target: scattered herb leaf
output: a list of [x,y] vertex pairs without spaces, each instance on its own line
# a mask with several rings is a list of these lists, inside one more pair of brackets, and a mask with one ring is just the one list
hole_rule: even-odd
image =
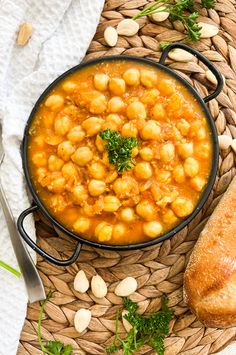
[[162,43],[161,41],[159,45],[162,50],[163,50],[171,44],[173,42],[164,41]]
[[118,172],[128,171],[134,167],[136,163],[132,159],[132,149],[138,146],[139,142],[136,138],[132,137],[122,137],[118,131],[111,131],[109,128],[99,133],[99,135],[103,140],[107,141],[106,148],[108,152],[109,163],[116,166]]
[[[144,16],[149,16],[156,13],[161,12],[169,12],[171,21],[175,21],[178,20],[182,22],[187,32],[187,37],[192,40],[195,41],[199,40],[200,36],[200,31],[201,27],[198,25],[197,20],[199,15],[194,6],[194,0],[175,0],[177,1],[171,0],[157,0],[150,5],[146,7],[133,17],[133,21],[137,19]],[[214,8],[215,2],[214,0],[201,0],[201,5],[207,9]]]
[[204,7],[208,9],[214,8],[215,6],[215,0],[201,0],[201,4],[203,8]]
[[44,355],[73,355],[73,350],[71,346],[72,345],[64,345],[62,342],[58,341],[48,341],[45,346],[42,341],[41,332],[41,326],[42,318],[44,311],[45,305],[47,302],[52,296],[52,291],[49,291],[46,300],[43,301],[41,306],[38,323],[38,340],[42,351]]
[[146,344],[150,345],[154,349],[155,349],[158,355],[164,355],[164,339],[169,333],[169,325],[170,321],[173,317],[173,313],[168,307],[168,299],[164,297],[162,299],[162,308],[159,312],[144,316],[137,313],[138,305],[128,298],[124,298],[124,308],[129,312],[124,317],[132,326],[132,327],[125,339],[121,339],[118,333],[118,320],[121,314],[117,313],[116,324],[116,334],[115,339],[112,345],[107,349],[107,353],[113,353],[121,349],[124,355],[131,355],[143,345]]
[[2,261],[0,261],[0,266],[4,268],[5,269],[10,272],[17,277],[20,277],[21,275],[21,273],[20,272],[9,265]]

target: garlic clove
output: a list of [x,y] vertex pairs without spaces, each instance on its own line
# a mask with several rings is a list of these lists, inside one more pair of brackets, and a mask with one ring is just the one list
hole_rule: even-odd
[[102,298],[106,296],[107,292],[107,287],[105,282],[102,278],[101,276],[97,275],[95,276],[93,276],[91,283],[91,289],[94,296],[98,298]]
[[75,329],[76,329],[78,333],[82,333],[88,326],[91,320],[91,311],[87,309],[81,309],[77,311],[74,318],[74,323]]
[[88,290],[89,286],[89,282],[86,276],[86,275],[83,270],[80,270],[77,274],[74,280],[74,289],[79,292],[81,293],[85,293]]
[[117,33],[120,35],[128,36],[132,36],[136,34],[139,30],[139,25],[135,20],[129,19],[125,19],[121,21],[120,21],[117,27]]
[[127,277],[124,279],[116,286],[115,291],[114,291],[117,296],[125,297],[130,295],[136,291],[137,287],[137,280],[132,277]]
[[110,26],[109,26],[105,29],[104,33],[104,37],[105,41],[110,47],[114,47],[117,43],[118,39],[118,35],[116,29]]

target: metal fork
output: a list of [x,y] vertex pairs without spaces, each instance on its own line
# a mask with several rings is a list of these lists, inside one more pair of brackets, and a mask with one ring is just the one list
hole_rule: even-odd
[[[29,304],[40,300],[44,300],[46,297],[43,285],[36,267],[21,237],[18,232],[15,220],[13,216],[10,208],[7,201],[0,179],[0,202],[5,218],[12,244],[21,272],[23,276],[28,296]],[[4,151],[2,143],[2,129],[0,124],[0,168],[3,161],[4,155]]]

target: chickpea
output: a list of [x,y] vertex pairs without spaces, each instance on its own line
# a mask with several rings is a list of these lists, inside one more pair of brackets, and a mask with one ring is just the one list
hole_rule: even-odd
[[118,173],[116,171],[113,171],[109,172],[105,180],[106,183],[111,183],[118,177]]
[[74,153],[75,149],[71,142],[69,141],[64,141],[58,145],[57,152],[58,156],[64,160],[65,161],[69,161],[72,154]]
[[107,106],[107,101],[105,95],[101,94],[95,98],[90,102],[89,111],[94,114],[98,114],[102,113],[106,110]]
[[174,180],[178,183],[183,183],[185,180],[185,174],[184,169],[182,165],[178,165],[174,168],[173,172],[173,176]]
[[66,181],[64,177],[59,175],[60,176],[57,176],[53,177],[49,185],[47,186],[49,191],[60,194],[60,193],[64,192],[65,188],[65,185]]
[[180,119],[176,126],[177,126],[178,129],[183,136],[184,136],[188,135],[190,127],[190,124],[184,119]]
[[139,149],[136,147],[132,149],[131,157],[133,158],[137,156],[139,153]]
[[78,143],[82,141],[85,137],[85,133],[82,129],[81,126],[74,126],[69,132],[67,135],[67,139],[73,143]]
[[198,131],[196,135],[196,138],[199,140],[204,140],[206,137],[206,131],[204,127],[201,127]]
[[145,140],[155,140],[160,138],[161,129],[157,121],[151,120],[149,120],[144,127],[141,132],[141,137]]
[[194,208],[193,204],[189,199],[178,197],[171,205],[172,209],[177,216],[182,218],[187,216],[192,213],[192,212]]
[[73,202],[76,204],[80,204],[79,205],[88,199],[88,193],[86,189],[83,185],[79,184],[78,185],[74,187],[70,194]]
[[211,149],[209,144],[207,143],[200,143],[200,144],[196,146],[195,151],[196,154],[198,158],[204,159],[208,159],[210,155],[210,151]]
[[92,159],[93,158],[93,154],[89,147],[79,147],[71,157],[72,161],[79,165],[80,166],[84,166],[89,163]]
[[103,164],[98,162],[93,163],[92,165],[88,166],[89,171],[93,178],[100,180],[98,179],[104,179],[104,178],[106,174],[106,170]]
[[112,235],[114,239],[118,239],[117,240],[124,236],[126,232],[126,226],[123,224],[119,223],[119,224],[114,225],[113,230],[113,235]]
[[132,188],[132,181],[123,177],[124,178],[120,178],[116,179],[113,185],[113,189],[117,196],[128,195],[130,191]]
[[90,219],[85,217],[79,217],[73,225],[74,230],[78,233],[84,233],[89,230],[89,229],[91,225]]
[[106,143],[105,142],[98,134],[96,137],[95,144],[99,152],[103,152],[105,148]]
[[108,102],[108,111],[113,113],[117,113],[123,111],[125,107],[125,103],[124,102],[120,97],[112,97]]
[[145,148],[142,148],[139,152],[142,159],[147,161],[151,161],[153,158],[153,153],[152,149],[148,147],[143,147]]
[[125,93],[126,88],[125,81],[123,79],[119,78],[111,78],[109,81],[109,88],[111,92],[115,95],[120,96]]
[[60,171],[63,165],[64,165],[64,161],[56,156],[57,155],[50,155],[49,159],[48,160],[48,167],[49,171]]
[[149,89],[151,90],[146,90],[142,96],[141,101],[146,104],[151,105],[153,106],[157,101],[159,97],[160,93],[159,90],[155,89]]
[[63,117],[56,119],[55,123],[54,124],[54,129],[56,134],[59,135],[63,136],[64,135],[71,129],[71,121],[69,117],[67,116],[63,116]]
[[133,222],[135,219],[135,214],[133,208],[128,207],[121,209],[120,216],[121,220],[128,223],[129,222]]
[[190,137],[196,137],[199,131],[202,127],[202,124],[200,120],[196,120],[191,123],[190,132],[189,130]]
[[134,169],[135,175],[140,179],[149,179],[152,175],[152,169],[150,163],[146,162],[141,162],[137,164]]
[[134,86],[135,86],[139,85],[140,81],[140,74],[139,70],[134,68],[129,68],[131,69],[128,69],[124,72],[123,77],[127,85]]
[[141,217],[149,221],[155,219],[156,215],[155,206],[150,202],[146,200],[143,200],[137,204],[136,209],[136,213]]
[[45,152],[36,152],[38,153],[34,153],[34,155],[32,157],[32,162],[38,167],[46,166],[47,164],[47,157]]
[[105,242],[110,240],[112,236],[113,231],[113,227],[105,222],[101,222],[100,225],[99,223],[95,229],[95,235],[98,239],[101,242]]
[[173,143],[169,143],[162,145],[162,146],[160,150],[160,159],[164,162],[169,162],[173,160],[175,156],[175,147]]
[[84,130],[86,131],[88,137],[89,136],[93,136],[95,135],[101,130],[104,120],[100,118],[96,117],[91,117],[87,119],[81,124],[81,125]]
[[190,184],[193,189],[199,192],[203,190],[203,189],[206,184],[206,180],[203,178],[199,176],[196,176],[190,180]]
[[106,186],[105,182],[104,181],[94,179],[90,181],[88,185],[88,189],[91,196],[98,196],[105,192]]
[[99,74],[95,74],[94,77],[94,85],[97,90],[102,91],[106,91],[108,86],[109,78],[109,76],[105,74],[101,73]]
[[160,81],[158,81],[158,88],[161,94],[165,96],[169,96],[175,92],[175,86],[173,81],[172,80],[164,79]]
[[71,94],[69,93],[73,93],[77,86],[78,85],[74,82],[69,80],[65,82],[64,82],[62,86],[62,87],[65,92]]
[[128,118],[131,119],[145,119],[147,115],[146,116],[146,111],[145,107],[143,103],[138,101],[135,101],[128,105],[126,112]]
[[171,181],[171,172],[169,171],[163,170],[159,170],[156,174],[157,177],[157,181],[161,183],[170,183]]
[[106,117],[106,121],[111,121],[117,124],[117,125],[121,125],[122,124],[122,120],[120,116],[121,115],[116,114],[112,113],[114,114],[110,114]]
[[120,205],[120,200],[116,197],[112,195],[108,195],[104,197],[104,211],[109,212],[114,212],[118,210],[121,204]]
[[61,136],[54,135],[50,135],[45,137],[45,141],[48,145],[55,146],[62,142],[63,141],[63,137]]
[[166,118],[166,112],[162,104],[158,103],[156,104],[155,104],[152,110],[152,117],[157,120]]
[[77,168],[75,164],[74,163],[70,161],[70,162],[65,163],[64,166],[63,165],[61,172],[62,170],[62,175],[67,179],[68,179],[72,176],[77,176],[78,174]]
[[171,209],[167,209],[162,218],[162,221],[166,224],[171,225],[169,224],[174,224],[178,222],[178,219],[174,213]]
[[136,127],[136,125],[131,122],[127,122],[129,123],[124,124],[124,126],[123,126],[121,131],[121,135],[125,137],[137,137],[138,133],[138,131]]
[[184,170],[186,175],[190,177],[193,177],[197,175],[199,171],[199,164],[197,160],[191,157],[190,157],[186,159],[184,163]]
[[163,229],[163,228],[160,222],[156,221],[150,221],[152,222],[148,222],[144,223],[143,228],[144,234],[149,237],[151,238],[155,238],[159,236],[162,233]]
[[56,195],[52,195],[49,200],[49,204],[51,208],[52,208],[55,213],[58,212],[62,212],[67,207],[67,203],[62,195],[58,195],[58,194]]
[[189,157],[193,154],[193,143],[191,142],[187,143],[182,143],[178,145],[177,149],[179,156],[183,159],[185,159]]
[[142,70],[141,71],[141,81],[142,85],[143,85],[148,88],[151,88],[157,84],[157,74],[153,71],[148,70],[144,69]]
[[43,148],[45,145],[44,136],[42,135],[38,135],[40,136],[36,136],[33,140],[33,142],[37,144],[39,146],[37,147]]
[[53,111],[55,111],[59,109],[63,106],[64,102],[64,98],[60,95],[56,94],[52,94],[47,98],[45,102],[45,106],[49,108]]

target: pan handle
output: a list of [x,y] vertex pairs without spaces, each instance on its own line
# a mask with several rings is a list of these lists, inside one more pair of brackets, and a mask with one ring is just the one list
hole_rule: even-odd
[[223,78],[221,74],[213,64],[203,55],[199,52],[193,48],[185,44],[181,43],[172,43],[163,50],[159,63],[163,65],[167,56],[170,51],[176,48],[180,48],[187,51],[195,56],[207,66],[215,76],[217,80],[217,85],[214,92],[213,92],[204,98],[203,99],[205,103],[206,103],[218,96],[222,89],[224,83]]
[[37,245],[29,236],[26,232],[24,226],[24,219],[31,213],[32,213],[40,208],[36,205],[35,205],[31,207],[22,212],[18,218],[17,223],[18,230],[21,236],[28,245],[40,255],[46,259],[48,261],[56,265],[61,266],[67,266],[75,262],[78,257],[80,253],[81,248],[81,244],[79,241],[77,244],[74,252],[70,258],[65,260],[61,260],[54,257],[49,254]]

